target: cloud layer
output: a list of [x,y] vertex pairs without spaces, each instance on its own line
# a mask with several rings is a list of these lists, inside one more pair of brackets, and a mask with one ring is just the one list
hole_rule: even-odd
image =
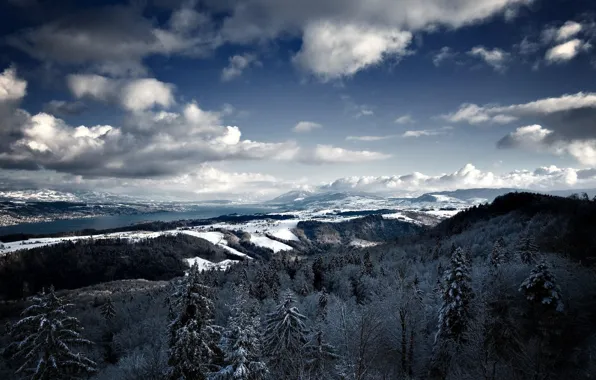
[[589,165],[596,165],[596,94],[579,92],[575,94],[568,94],[557,97],[541,99],[527,103],[504,106],[480,106],[473,104],[463,104],[458,111],[442,116],[453,122],[466,122],[470,124],[495,123],[509,124],[519,119],[532,120],[535,124],[520,127],[502,138],[496,145],[500,148],[507,148],[520,147],[554,153],[571,155],[581,163]]

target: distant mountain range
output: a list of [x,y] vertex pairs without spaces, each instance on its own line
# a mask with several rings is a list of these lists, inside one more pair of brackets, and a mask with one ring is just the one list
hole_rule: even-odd
[[[510,188],[477,188],[473,189],[461,189],[450,191],[429,192],[417,197],[388,197],[373,193],[357,192],[341,192],[298,190],[290,191],[262,203],[269,205],[284,206],[290,206],[294,208],[310,208],[314,206],[321,207],[337,208],[352,205],[362,208],[368,205],[372,207],[387,207],[398,205],[432,203],[462,205],[490,202],[499,196],[507,193],[525,191],[562,196],[568,196],[575,193],[586,193],[592,199],[596,194],[596,189],[579,189],[544,191]],[[107,203],[165,203],[140,197],[93,191],[61,191],[45,189],[37,190],[0,190],[0,201],[27,202],[40,202]],[[192,202],[187,201],[173,202],[175,203],[218,204],[241,203],[228,200],[212,200]],[[252,200],[248,203],[259,203]]]

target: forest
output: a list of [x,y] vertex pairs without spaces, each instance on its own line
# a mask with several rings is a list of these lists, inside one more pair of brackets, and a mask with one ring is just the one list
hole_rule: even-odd
[[[133,244],[115,241],[78,242],[19,252],[0,260],[0,313],[0,378],[13,379],[242,379],[348,379],[352,380],[427,379],[513,380],[588,379],[596,375],[596,278],[592,258],[596,247],[596,201],[576,196],[566,198],[528,193],[509,193],[488,204],[473,207],[427,230],[374,223],[375,231],[355,229],[353,223],[332,234],[362,234],[384,240],[383,244],[365,248],[336,244],[309,244],[303,252],[257,253],[224,271],[201,271],[196,267],[189,268],[183,259],[199,255],[216,261],[226,259],[225,253],[199,239],[158,238]],[[303,226],[306,235],[318,235],[331,228],[308,222]],[[385,227],[401,233],[386,233]]]

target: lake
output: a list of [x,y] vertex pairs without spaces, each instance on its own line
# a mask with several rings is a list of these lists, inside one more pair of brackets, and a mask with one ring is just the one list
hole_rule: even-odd
[[211,218],[235,213],[244,215],[275,212],[275,209],[270,208],[245,206],[206,206],[204,207],[195,207],[194,211],[182,212],[162,212],[146,214],[104,216],[87,218],[58,220],[49,222],[30,223],[20,224],[12,226],[0,227],[0,236],[10,234],[16,234],[20,233],[29,234],[50,234],[62,232],[69,232],[87,229],[95,229],[99,230],[123,227],[145,222],[156,221],[164,221],[164,222],[188,219],[200,219]]

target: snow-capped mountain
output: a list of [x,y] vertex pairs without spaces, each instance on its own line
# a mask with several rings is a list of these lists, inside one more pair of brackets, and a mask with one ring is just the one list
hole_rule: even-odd
[[81,199],[75,194],[67,192],[62,192],[46,189],[41,189],[39,190],[24,190],[4,191],[0,191],[0,200],[16,201],[45,202],[55,201],[76,202],[81,202]]

